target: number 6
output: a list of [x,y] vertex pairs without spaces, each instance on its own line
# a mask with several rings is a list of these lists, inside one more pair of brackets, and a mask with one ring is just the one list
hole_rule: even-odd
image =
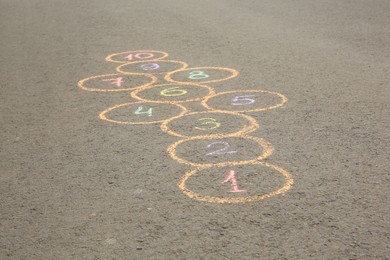
[[171,87],[173,88],[168,88],[161,91],[160,94],[164,96],[178,96],[186,94],[188,92],[185,90],[179,89],[179,87]]

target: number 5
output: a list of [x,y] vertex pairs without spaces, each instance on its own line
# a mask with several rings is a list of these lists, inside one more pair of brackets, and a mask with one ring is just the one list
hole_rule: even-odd
[[255,103],[257,101],[254,99],[248,97],[253,97],[256,95],[243,95],[241,96],[237,96],[232,99],[232,105],[247,105]]

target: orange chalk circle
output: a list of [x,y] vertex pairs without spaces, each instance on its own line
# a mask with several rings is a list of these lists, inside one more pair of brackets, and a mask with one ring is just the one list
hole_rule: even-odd
[[[279,93],[263,90],[239,90],[235,91],[230,91],[220,92],[213,95],[206,97],[201,103],[204,107],[210,110],[232,111],[237,112],[248,112],[263,111],[278,108],[284,105],[288,100],[285,96]],[[271,95],[279,99],[279,101],[275,104],[264,106],[262,103],[256,102],[256,97],[255,97],[258,93],[262,94]],[[225,102],[225,103],[218,102],[224,105],[229,109],[219,107],[211,106],[208,102],[217,97],[221,97]],[[233,99],[223,98],[222,96],[226,95],[227,96],[231,94],[236,94]],[[253,95],[249,95],[246,93],[253,93]],[[255,106],[260,105],[260,108]],[[237,93],[243,93],[238,95]]]
[[[280,174],[284,177],[285,181],[284,185],[278,189],[270,193],[251,196],[245,197],[219,197],[203,195],[194,192],[190,190],[186,187],[186,183],[190,177],[196,174],[201,171],[210,168],[208,167],[201,167],[190,171],[186,173],[181,179],[178,184],[179,189],[186,195],[191,198],[200,201],[214,203],[231,203],[229,204],[252,202],[261,200],[285,193],[292,187],[293,183],[293,179],[290,173],[283,169],[270,163],[262,162],[250,162],[250,164],[255,165],[261,165],[265,167],[268,167]],[[226,166],[225,165],[221,166],[216,166],[221,168]]]
[[[178,110],[178,114],[179,116],[184,114],[188,111],[185,107],[179,104],[159,104],[148,102],[130,102],[132,103],[127,103],[116,105],[105,110],[99,114],[99,118],[103,120],[118,124],[135,125],[154,124],[163,122],[172,116],[166,116],[165,111],[172,112],[172,107]],[[121,112],[126,116],[116,115],[116,117],[123,117],[132,119],[134,120],[126,120],[128,121],[112,119],[108,114],[113,112]],[[156,117],[161,117],[161,114],[164,118],[157,120],[153,119]],[[156,116],[156,110],[159,110]],[[142,119],[139,121],[134,119]],[[144,119],[146,121],[140,121]],[[177,115],[173,116],[176,117]]]
[[118,53],[111,54],[106,57],[105,60],[109,62],[122,63],[127,63],[133,61],[139,61],[160,60],[165,58],[168,57],[168,53],[160,51],[150,50],[138,50],[136,51],[130,51]]
[[[238,76],[239,72],[234,69],[222,67],[196,67],[194,68],[187,68],[175,71],[169,73],[165,76],[165,80],[170,82],[179,83],[195,82],[198,83],[206,83],[217,82],[231,79]],[[222,78],[214,79],[209,79],[213,77],[209,75],[211,70],[228,72],[230,75]],[[176,80],[174,79],[175,75],[177,76],[178,74],[182,74],[182,79],[184,76],[185,80]],[[192,74],[190,73],[195,73],[194,72],[199,74]],[[198,73],[198,72],[202,72],[203,73]]]
[[[130,62],[120,65],[115,69],[120,73],[127,74],[138,73],[143,74],[141,73],[152,74],[164,74],[178,70],[185,69],[189,65],[186,63],[181,61],[171,60],[152,60],[148,61],[140,61]],[[176,68],[169,68],[173,65]]]
[[[243,135],[253,131],[259,128],[257,121],[252,117],[242,114],[234,112],[220,111],[205,111],[201,112],[196,112],[188,113],[184,115],[175,117],[164,121],[161,126],[161,130],[171,135],[184,138],[198,138],[239,137]],[[224,120],[229,122],[233,121],[234,117],[239,117],[246,120],[246,124],[240,127],[239,131],[233,131],[224,132],[220,132],[221,121]],[[181,131],[175,130],[177,131],[172,130],[170,125],[176,121],[185,119],[187,118],[190,123],[186,123],[186,127],[188,127],[196,133],[191,135],[180,133]],[[223,116],[222,119],[215,119],[216,116]],[[195,120],[200,114],[202,116]],[[191,120],[190,117],[196,117]],[[211,133],[207,135],[203,133]]]
[[[211,87],[194,83],[183,83],[179,84],[173,83],[163,84],[149,86],[135,90],[136,91],[131,92],[131,96],[135,99],[146,102],[167,103],[182,103],[186,102],[199,101],[208,96],[215,94],[214,90]],[[153,99],[141,97],[142,93],[144,95],[148,93],[148,92],[158,97],[159,98]],[[197,97],[196,91],[200,89],[207,92],[207,94]],[[169,100],[161,100],[160,98],[171,99]]]
[[[234,165],[241,165],[255,162],[264,159],[268,157],[273,153],[273,149],[272,144],[260,138],[250,136],[230,137],[201,136],[197,137],[192,137],[185,139],[180,140],[171,145],[167,149],[168,153],[173,159],[182,164],[197,167],[225,166]],[[239,138],[249,140],[253,142],[255,146],[260,146],[263,150],[261,153],[254,158],[250,160],[235,160],[219,162],[211,163],[202,163],[192,162],[188,160],[184,159],[177,155],[177,147],[184,143],[199,140],[201,141],[208,140],[212,142],[206,147],[210,149],[210,153],[199,154],[199,151],[196,155],[204,159],[209,155],[211,155],[208,158],[225,158],[224,155],[228,155],[235,156],[235,147],[230,147],[226,140],[232,138]],[[220,143],[225,147],[219,147],[217,148],[209,146],[215,144],[219,145],[217,144]],[[195,150],[192,148],[188,148],[188,150]],[[220,155],[223,157],[218,157]]]
[[[133,73],[135,74],[128,74],[124,76],[123,74],[108,74],[93,76],[79,81],[78,85],[81,89],[89,91],[102,92],[116,92],[133,90],[151,85],[157,81],[157,79],[155,76],[148,74],[139,74]],[[142,78],[143,82],[147,80],[147,83],[141,84],[136,84],[132,82],[137,81],[137,77]],[[98,88],[95,86],[99,85],[103,85],[104,88]]]

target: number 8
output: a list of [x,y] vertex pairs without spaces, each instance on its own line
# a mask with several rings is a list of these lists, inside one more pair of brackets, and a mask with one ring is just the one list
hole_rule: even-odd
[[189,77],[187,78],[191,79],[195,79],[194,80],[198,79],[202,79],[207,78],[210,76],[206,74],[202,71],[193,71],[189,73]]

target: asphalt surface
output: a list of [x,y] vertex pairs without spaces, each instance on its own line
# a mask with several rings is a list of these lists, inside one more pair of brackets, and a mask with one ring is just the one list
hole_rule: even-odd
[[[1,151],[0,170],[0,259],[390,259],[389,232],[390,104],[390,1],[337,0],[317,1],[304,0],[230,1],[156,1],[0,0]],[[136,101],[129,91],[87,91],[77,86],[80,80],[93,76],[117,73],[115,68],[123,64],[105,61],[107,55],[136,50],[154,50],[169,53],[166,59],[184,62],[190,67],[225,67],[239,72],[238,76],[224,81],[205,83],[214,92],[249,90],[276,92],[289,99],[281,107],[268,110],[211,115],[220,125],[203,121],[197,113],[172,122],[168,125],[175,133],[160,128],[161,123],[132,125],[103,120],[99,113],[117,105]],[[123,106],[106,113],[108,119],[120,122],[139,120],[164,120],[178,115],[182,110],[172,103],[138,103]],[[236,92],[240,97],[225,94],[210,99],[208,105],[223,110],[236,109],[230,102],[250,103],[253,98],[268,108],[281,100],[276,95],[257,92]],[[212,139],[186,139],[174,134],[193,135],[195,127],[235,133],[247,122],[242,113],[254,119],[260,127],[236,136]],[[188,113],[208,110],[198,100],[182,104]],[[139,93],[142,98],[156,100],[163,99],[160,89]],[[200,69],[214,79],[228,77],[230,72],[207,69]],[[207,95],[207,88],[188,88],[194,98]],[[142,77],[135,79],[128,75],[130,83],[141,85],[150,81]],[[165,62],[165,72],[180,68],[181,64]],[[158,74],[154,84],[168,84],[164,74]],[[243,165],[220,164],[230,160],[251,161]],[[183,72],[172,76],[174,80],[189,80]],[[265,156],[256,163],[252,162],[260,152]],[[212,168],[200,169],[198,164],[212,164]],[[192,171],[192,175],[183,183],[183,175]],[[102,80],[92,86],[105,89],[103,85]],[[125,65],[124,70],[140,69]],[[148,114],[148,108],[154,108],[153,116]],[[204,156],[217,150],[217,156]],[[284,185],[287,189],[274,193]]]

